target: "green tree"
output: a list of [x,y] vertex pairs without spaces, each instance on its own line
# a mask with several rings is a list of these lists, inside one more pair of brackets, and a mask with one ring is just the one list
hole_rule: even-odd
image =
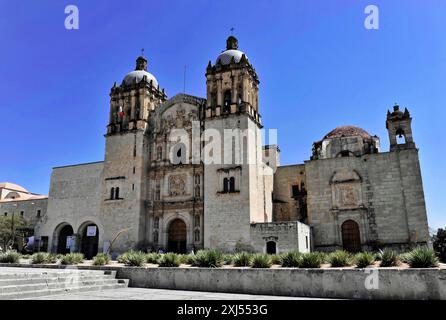
[[23,218],[18,215],[10,215],[6,216],[0,216],[0,244],[5,251],[8,247],[13,245],[17,234],[17,228],[25,227],[25,222]]
[[445,262],[446,262],[446,229],[439,228],[436,235],[435,235],[433,243],[434,250],[435,250],[439,257],[440,261]]

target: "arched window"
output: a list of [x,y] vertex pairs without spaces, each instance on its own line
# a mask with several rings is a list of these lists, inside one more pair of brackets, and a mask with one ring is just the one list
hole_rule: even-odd
[[235,192],[235,179],[234,177],[230,177],[229,182],[229,192]]
[[231,98],[231,90],[227,90],[224,92],[223,103],[223,113],[228,113],[230,112]]
[[115,188],[112,187],[110,193],[110,200],[113,200],[115,196]]
[[229,182],[228,178],[224,178],[223,181],[223,192],[228,192],[229,190]]
[[198,198],[200,197],[200,185],[196,185],[195,188],[195,197]]
[[154,228],[159,228],[159,217],[155,217],[154,222]]
[[196,242],[200,241],[200,231],[199,230],[195,230],[194,235],[195,233],[195,240]]
[[116,187],[115,192],[115,198],[113,199],[119,199],[119,187]]
[[162,148],[163,147],[159,146],[157,148],[157,160],[162,160]]

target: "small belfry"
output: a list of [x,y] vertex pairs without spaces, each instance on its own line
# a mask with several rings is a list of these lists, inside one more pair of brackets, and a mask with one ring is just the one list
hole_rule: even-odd
[[124,78],[120,86],[115,83],[110,92],[110,107],[109,124],[107,127],[107,135],[138,129],[145,129],[147,126],[149,115],[155,108],[167,99],[164,89],[161,89],[157,80],[152,74],[147,71],[148,63],[147,59],[141,55],[136,60],[136,65],[135,70],[128,73]]
[[238,49],[238,39],[231,35],[227,38],[226,45],[226,49],[218,56],[214,65],[209,61],[206,71],[207,97],[207,102],[205,116],[207,118],[239,113],[247,113],[260,125],[262,120],[259,111],[258,90],[259,82],[257,74],[254,68],[247,58],[246,54]]
[[388,131],[390,143],[390,151],[394,151],[406,149],[412,149],[416,148],[413,138],[411,125],[412,119],[409,112],[407,108],[404,109],[404,112],[400,110],[399,104],[395,104],[393,108],[393,112],[387,111],[386,127]]

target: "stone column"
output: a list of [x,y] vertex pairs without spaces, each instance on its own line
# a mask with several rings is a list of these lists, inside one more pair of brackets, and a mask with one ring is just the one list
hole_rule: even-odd
[[217,86],[218,84],[217,93],[217,104],[218,106],[222,106],[223,104],[222,99],[223,101],[222,84],[222,80],[221,78],[216,81],[218,81]]

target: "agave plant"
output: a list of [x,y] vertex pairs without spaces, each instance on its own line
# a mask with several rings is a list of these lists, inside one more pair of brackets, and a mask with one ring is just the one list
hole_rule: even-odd
[[252,266],[254,268],[269,268],[272,266],[272,262],[271,257],[269,254],[255,254],[253,255]]
[[177,254],[173,253],[165,253],[167,254],[162,254],[160,258],[159,259],[159,266],[162,267],[178,267],[180,264],[181,263],[180,258]]
[[56,254],[52,253],[46,253],[45,256],[45,262],[50,264],[52,263],[56,263],[58,260],[58,258]]
[[234,256],[234,265],[238,267],[244,267],[251,266],[252,262],[252,254],[247,252],[239,252],[241,253],[236,253]]
[[84,255],[81,253],[71,253],[64,255],[61,259],[61,263],[65,265],[75,265],[83,262],[84,258]]
[[323,262],[323,258],[322,257],[319,253],[315,252],[308,252],[310,253],[306,253],[302,254],[299,267],[304,268],[320,268],[320,266]]
[[328,262],[330,263],[332,267],[343,267],[351,265],[352,261],[352,257],[350,253],[346,251],[342,250],[338,250],[329,254],[328,258]]
[[129,266],[136,266],[138,267],[143,266],[146,261],[146,258],[144,253],[140,251],[132,251],[134,250],[127,252],[126,260],[125,264]]
[[390,249],[387,248],[383,250],[380,250],[379,257],[380,261],[380,267],[389,267],[396,266],[400,263],[399,262],[398,256],[396,252]]
[[195,256],[194,261],[194,266],[203,267],[213,268],[217,268],[222,266],[224,262],[224,258],[223,254],[219,251],[215,250],[199,250]]
[[233,255],[229,254],[224,254],[223,257],[223,263],[226,265],[230,265],[232,264],[234,259]]
[[373,254],[369,252],[362,252],[355,255],[354,260],[358,268],[365,268],[373,264],[375,260],[375,258]]
[[300,263],[302,255],[301,253],[294,251],[293,252],[289,252],[282,255],[281,259],[281,263],[282,267],[285,267],[296,268],[300,266]]
[[106,253],[98,253],[93,259],[93,265],[105,265],[109,264],[111,259],[109,255]]
[[128,254],[131,252],[129,251],[126,252],[122,254],[117,257],[117,261],[118,263],[127,264],[128,258]]
[[15,251],[6,251],[5,253],[1,253],[0,256],[0,263],[18,263],[20,259],[20,254]]
[[414,249],[410,252],[409,253],[407,257],[407,262],[410,266],[412,268],[430,268],[438,266],[438,259],[435,253],[435,251],[427,248],[420,248],[422,247]]
[[42,252],[38,252],[40,253],[36,253],[31,256],[31,263],[34,264],[42,264],[46,262],[46,253]]
[[145,255],[146,261],[147,263],[156,264],[158,264],[158,261],[161,255],[158,253],[148,253]]
[[283,254],[275,254],[271,255],[271,258],[272,264],[276,264],[281,265],[282,263]]

